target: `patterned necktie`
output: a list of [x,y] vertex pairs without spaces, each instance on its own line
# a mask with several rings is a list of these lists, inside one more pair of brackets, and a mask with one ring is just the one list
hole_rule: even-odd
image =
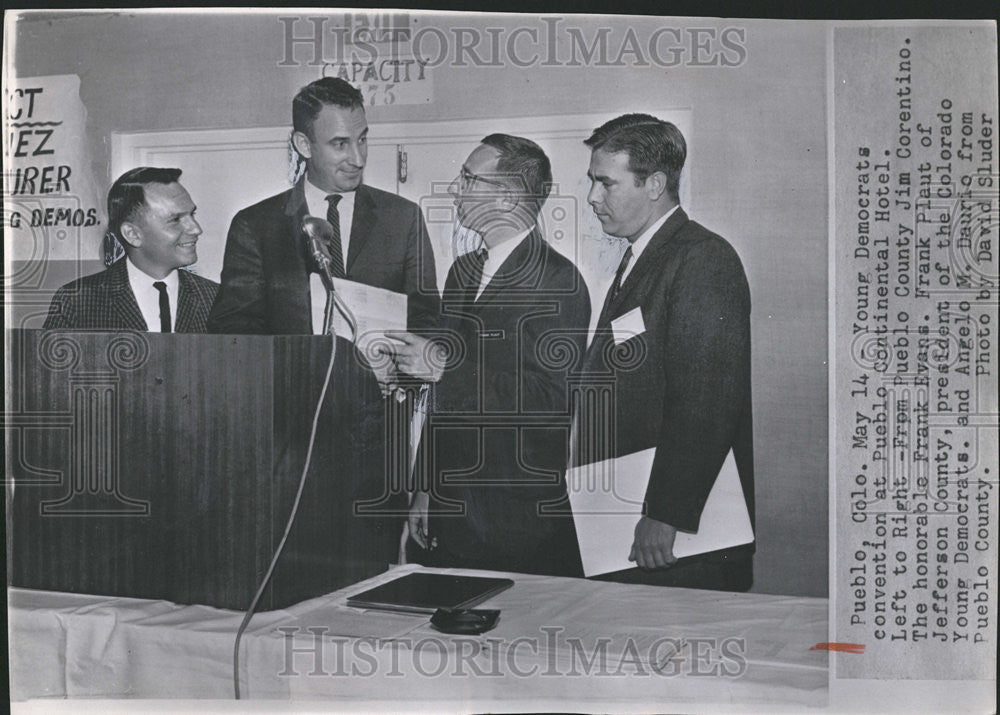
[[341,239],[340,218],[337,206],[342,197],[340,194],[331,194],[325,198],[329,204],[327,214],[327,221],[331,224],[333,231],[328,248],[332,260],[331,269],[332,275],[337,278],[343,278],[347,275],[345,272]]
[[630,244],[624,253],[613,282],[607,294],[602,310],[599,322],[604,323],[611,305],[621,290],[622,277],[630,262],[632,257],[632,248]]
[[161,332],[166,333],[171,333],[171,327],[170,304],[166,284],[161,281],[157,281],[152,284],[159,293],[159,307]]

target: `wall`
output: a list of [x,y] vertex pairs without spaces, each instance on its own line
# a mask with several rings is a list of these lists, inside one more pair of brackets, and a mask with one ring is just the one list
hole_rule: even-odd
[[[754,390],[758,544],[755,591],[827,595],[827,357],[826,254],[827,210],[825,27],[790,23],[639,18],[588,20],[569,17],[562,26],[579,26],[590,36],[598,26],[608,28],[615,48],[631,27],[643,38],[659,28],[744,28],[746,60],[739,67],[665,66],[627,67],[434,67],[432,103],[372,107],[369,122],[497,118],[497,130],[503,130],[503,117],[625,111],[648,105],[691,107],[698,163],[690,168],[692,217],[732,241],[745,263],[753,294]],[[318,73],[312,68],[282,68],[283,30],[276,16],[239,13],[208,15],[156,15],[123,12],[71,16],[28,14],[17,26],[13,51],[18,76],[78,73],[88,116],[88,134],[97,180],[108,181],[111,132],[271,126],[289,123],[289,99],[296,89]],[[538,17],[468,18],[420,14],[414,20],[443,29],[541,27]]]

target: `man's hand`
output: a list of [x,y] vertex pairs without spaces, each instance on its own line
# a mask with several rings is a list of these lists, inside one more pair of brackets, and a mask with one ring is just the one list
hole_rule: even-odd
[[437,539],[431,539],[428,532],[429,496],[427,492],[417,491],[414,495],[410,508],[408,518],[409,534],[423,549],[434,548]]
[[394,347],[394,361],[399,370],[413,377],[430,382],[438,382],[442,376],[447,356],[446,348],[432,340],[404,331],[386,331],[385,335],[400,344]]
[[649,569],[656,569],[665,568],[674,564],[677,560],[673,554],[672,549],[676,534],[676,528],[643,515],[637,523],[634,533],[634,539],[629,557],[629,561],[635,561],[640,568]]
[[369,359],[369,363],[373,373],[377,380],[383,397],[389,396],[398,386],[396,369],[391,354],[380,348],[376,348],[380,354],[376,355],[368,355],[366,350],[366,355]]

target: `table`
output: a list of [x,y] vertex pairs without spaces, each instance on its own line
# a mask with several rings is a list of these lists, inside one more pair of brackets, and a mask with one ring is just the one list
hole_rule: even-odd
[[[241,646],[241,685],[244,698],[323,699],[333,703],[420,706],[460,710],[649,708],[662,711],[668,705],[702,703],[759,708],[819,706],[826,704],[828,652],[810,648],[828,640],[826,599],[662,588],[562,578],[405,565],[345,589],[280,610],[254,615]],[[201,606],[182,606],[169,602],[16,589],[9,589],[11,698],[145,698],[232,699],[232,644],[242,613]],[[503,610],[499,626],[483,636],[449,636],[432,629],[426,617],[355,610],[344,605],[349,596],[403,574],[415,571],[509,576],[516,585],[481,605]]]

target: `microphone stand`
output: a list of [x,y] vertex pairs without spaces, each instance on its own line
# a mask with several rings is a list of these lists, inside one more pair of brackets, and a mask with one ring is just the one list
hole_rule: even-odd
[[322,260],[317,255],[317,262],[324,278],[324,285],[327,290],[327,297],[324,317],[323,334],[334,336],[334,351],[336,348],[334,322],[335,311],[338,309],[347,322],[353,336],[357,340],[357,322],[353,313],[336,291],[329,259],[323,256]]
[[331,354],[318,400],[315,409],[305,461],[292,507],[285,529],[258,589],[237,630],[235,638],[233,656],[233,678],[235,699],[241,699],[239,660],[240,646],[242,635],[250,622],[262,595],[273,574],[274,569],[283,550],[296,517],[312,458],[320,412],[325,399],[332,375],[336,354],[337,338],[333,323],[334,311],[339,309],[347,322],[356,341],[357,337],[357,323],[354,314],[336,292],[330,265],[332,260],[324,252],[315,251],[314,257],[322,273],[327,291],[327,299],[324,318],[324,335],[330,335],[332,340]]

